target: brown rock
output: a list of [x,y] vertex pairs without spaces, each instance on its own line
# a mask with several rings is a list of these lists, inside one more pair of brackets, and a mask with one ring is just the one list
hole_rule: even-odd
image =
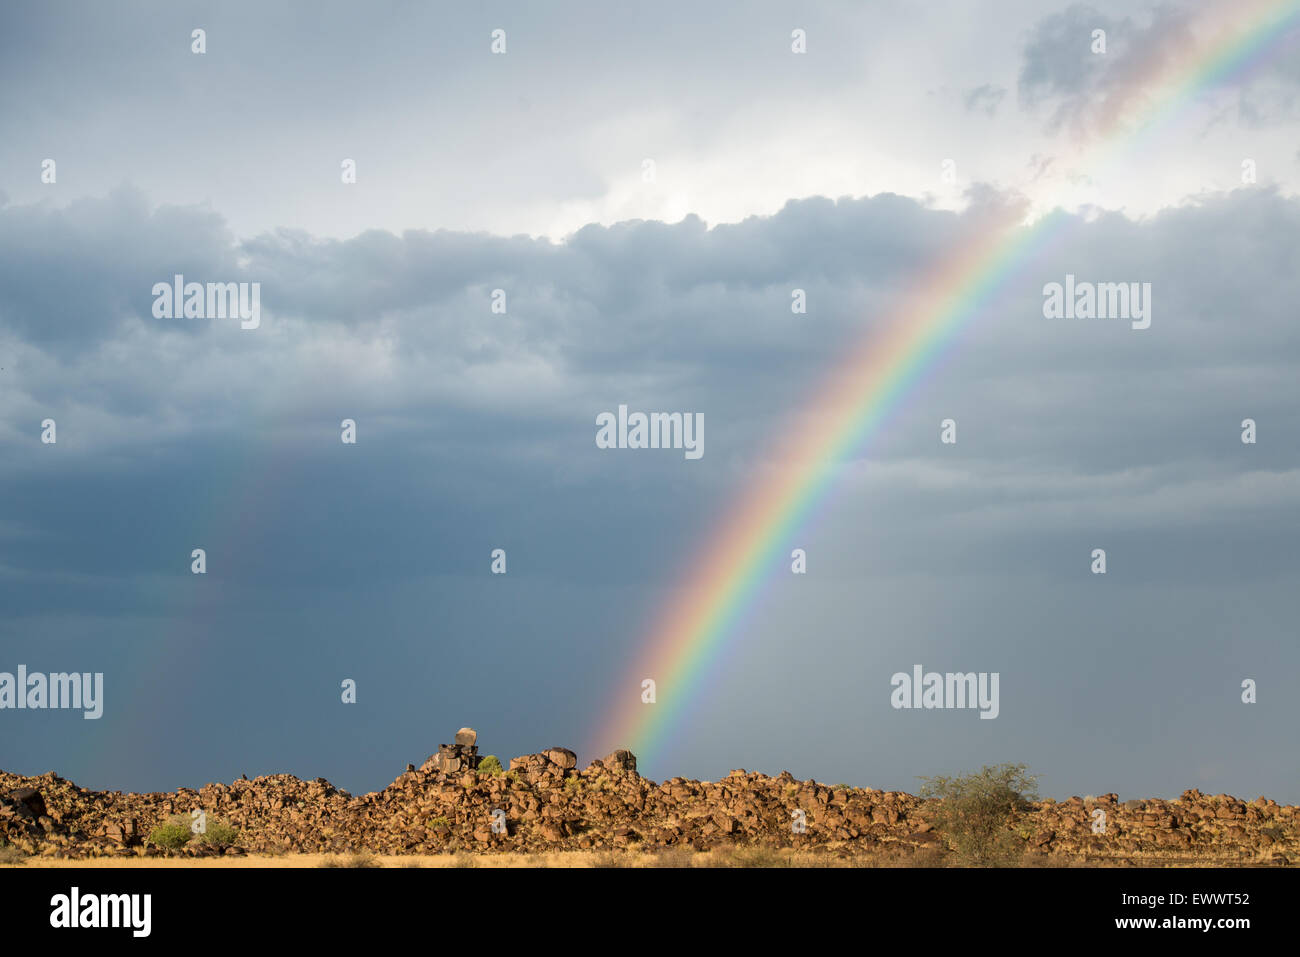
[[606,769],[623,772],[635,772],[637,768],[637,761],[635,756],[629,751],[625,749],[619,749],[606,756],[601,762]]
[[32,817],[37,818],[48,815],[46,805],[40,791],[33,787],[23,787],[9,791],[8,799],[26,810]]
[[546,758],[553,764],[565,770],[572,769],[576,767],[577,760],[576,753],[569,749],[556,747],[548,749],[545,753]]
[[[402,853],[509,846],[524,851],[618,848],[621,854],[669,847],[746,845],[805,848],[850,859],[884,852],[909,854],[942,844],[923,812],[935,806],[902,792],[829,788],[816,782],[739,770],[714,783],[674,778],[657,785],[632,772],[634,756],[616,751],[577,775],[575,753],[561,747],[514,759],[512,779],[474,774],[478,745],[442,744],[420,774],[407,770],[381,791],[354,798],[323,780],[305,781],[283,774],[152,795],[90,791],[48,774],[33,778],[0,772],[0,837],[24,854],[45,858],[131,857],[132,844],[170,815],[201,807],[237,827],[249,852]],[[1062,861],[1143,866],[1178,859],[1286,864],[1300,862],[1297,808],[1224,796],[1210,798],[1188,793],[1178,802],[1147,799],[1120,807],[1113,795],[1064,803],[1038,802],[1022,818],[1035,854]],[[487,824],[492,808],[505,808],[514,830],[509,837],[493,834]],[[1106,803],[1111,826],[1104,837],[1090,834],[1090,809]],[[808,832],[791,834],[791,811],[805,810]],[[142,855],[162,858],[170,854],[146,843]],[[219,851],[196,847],[179,855],[189,857]],[[442,762],[458,767],[454,774],[444,773]]]

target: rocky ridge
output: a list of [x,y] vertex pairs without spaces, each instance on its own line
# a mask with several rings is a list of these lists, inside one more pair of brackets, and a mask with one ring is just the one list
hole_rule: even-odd
[[[356,798],[320,777],[310,782],[282,773],[166,793],[93,792],[51,773],[32,778],[0,772],[0,838],[27,854],[52,857],[310,853],[368,851],[382,855],[599,849],[646,850],[750,845],[823,851],[844,856],[884,854],[893,859],[936,854],[941,842],[927,814],[933,803],[906,793],[799,781],[787,772],[772,776],[737,769],[716,783],[675,777],[657,784],[638,775],[633,754],[619,750],[578,770],[574,751],[558,747],[511,759],[508,773],[481,773],[472,730],[462,729],[454,746],[444,746],[418,769],[412,765],[385,789]],[[1188,789],[1177,800],[1119,800],[1117,795],[1038,802],[1014,823],[1033,853],[1055,860],[1146,863],[1183,859],[1283,865],[1300,863],[1300,810],[1262,797],[1250,802]],[[197,842],[173,852],[149,843],[151,830],[174,814],[190,815],[197,808],[240,831],[239,842],[226,848]],[[1105,813],[1105,834],[1092,833],[1098,807]]]

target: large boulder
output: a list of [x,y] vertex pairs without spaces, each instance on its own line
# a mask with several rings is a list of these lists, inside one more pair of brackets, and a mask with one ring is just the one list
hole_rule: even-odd
[[619,748],[601,760],[602,767],[612,771],[629,772],[635,772],[637,768],[637,759],[631,751]]
[[16,805],[26,811],[31,817],[36,818],[48,815],[47,807],[39,790],[31,787],[25,787],[11,790],[8,795],[8,799]]
[[577,761],[577,757],[575,752],[567,748],[557,747],[546,749],[545,755],[551,763],[565,770],[576,768]]

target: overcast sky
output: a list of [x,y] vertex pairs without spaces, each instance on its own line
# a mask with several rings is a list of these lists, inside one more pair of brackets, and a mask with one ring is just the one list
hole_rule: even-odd
[[[1176,796],[1185,788],[1298,802],[1300,446],[1300,39],[1197,94],[1132,146],[1107,121],[1143,113],[1142,67],[1213,38],[1223,5],[952,3],[554,4],[17,4],[0,13],[0,670],[104,672],[104,715],[0,710],[0,768],[31,775],[52,769],[89,787],[162,790],[285,770],[361,792],[381,788],[466,723],[502,758],[555,745],[582,746],[697,554],[798,421],[798,411],[852,345],[887,327],[910,282],[961,251],[992,206],[1066,215],[1056,241],[1028,259],[832,480],[828,503],[789,546],[808,550],[808,574],[774,578],[674,739],[642,772],[716,779],[735,767],[915,792],[918,777],[1022,760],[1050,795]],[[889,676],[919,663],[928,670],[1000,672],[1000,715],[891,709]],[[705,454],[597,449],[595,416],[618,407],[705,414]],[[1043,285],[1066,278],[1152,283],[1152,324],[1043,318]],[[155,318],[153,284],[186,279],[261,283],[261,325]],[[507,549],[508,574],[490,574],[491,549]],[[957,419],[958,444],[940,444],[939,422]],[[1090,574],[1092,549],[1107,549],[1107,575]],[[808,314],[791,314],[791,289],[807,290]],[[190,574],[190,551],[206,549],[207,574]],[[340,442],[341,419],[357,421],[357,445]],[[342,679],[356,679],[357,704],[340,702]],[[1108,31],[1104,57],[1088,49],[1096,28]],[[57,444],[41,443],[42,420],[57,421]],[[1258,442],[1242,444],[1244,418],[1257,421]],[[1240,700],[1246,678],[1258,681],[1258,703]],[[506,290],[507,313],[491,312],[492,290]],[[806,30],[807,54],[791,53],[794,29]]]

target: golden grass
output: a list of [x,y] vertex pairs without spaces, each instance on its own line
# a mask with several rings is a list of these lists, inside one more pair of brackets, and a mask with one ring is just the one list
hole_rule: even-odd
[[[428,868],[669,868],[692,867],[721,868],[787,867],[802,868],[857,868],[934,867],[953,866],[935,849],[923,848],[914,853],[886,847],[873,853],[842,854],[771,848],[741,846],[698,852],[682,846],[654,851],[566,851],[539,853],[514,853],[411,855],[331,854],[286,854],[204,858],[156,857],[61,859],[30,857],[15,863],[0,862],[0,867],[127,869],[211,868],[220,869],[271,868],[345,868],[368,867],[413,869]],[[1134,855],[1083,859],[1073,855],[1028,855],[1020,866],[1056,868],[1069,867],[1106,868],[1137,865],[1162,867],[1267,866],[1264,861],[1230,857],[1150,853]]]

